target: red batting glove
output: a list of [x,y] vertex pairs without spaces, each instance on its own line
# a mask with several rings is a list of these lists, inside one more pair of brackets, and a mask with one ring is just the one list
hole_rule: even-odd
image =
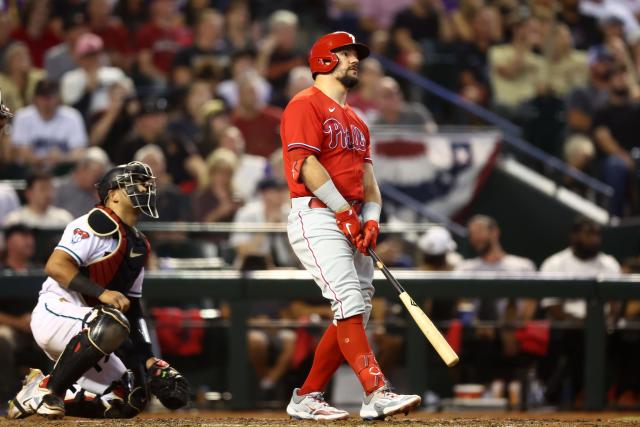
[[350,208],[346,210],[338,213],[336,213],[336,222],[339,228],[343,233],[351,242],[352,244],[356,245],[356,238],[359,236],[361,228],[361,224],[357,214],[353,208]]
[[379,226],[377,221],[373,220],[368,220],[364,225],[362,229],[362,234],[358,236],[357,243],[357,247],[359,251],[366,255],[369,255],[367,251],[368,248],[375,249],[377,240],[379,233]]

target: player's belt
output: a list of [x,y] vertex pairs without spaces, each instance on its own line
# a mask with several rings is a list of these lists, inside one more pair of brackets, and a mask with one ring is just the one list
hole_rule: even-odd
[[[315,197],[311,197],[309,203],[309,207],[313,209],[318,208],[327,208],[326,204],[319,199]],[[362,202],[359,200],[352,200],[347,202],[357,210],[355,211],[359,213],[362,206]]]

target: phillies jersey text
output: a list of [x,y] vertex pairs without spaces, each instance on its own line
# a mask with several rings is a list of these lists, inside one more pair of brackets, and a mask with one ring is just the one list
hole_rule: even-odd
[[289,103],[283,113],[281,124],[281,133],[285,174],[289,187],[291,198],[313,196],[300,179],[300,170],[304,159],[310,155],[314,155],[328,172],[336,187],[346,200],[364,200],[363,178],[365,161],[371,163],[369,130],[366,125],[348,105],[341,106],[315,87],[311,87],[298,93]]

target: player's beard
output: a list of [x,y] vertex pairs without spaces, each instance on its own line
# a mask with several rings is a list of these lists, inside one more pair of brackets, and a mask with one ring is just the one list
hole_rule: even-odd
[[354,87],[358,84],[359,80],[357,76],[358,75],[354,76],[348,74],[349,70],[351,69],[347,69],[343,75],[337,79],[345,88],[350,89]]

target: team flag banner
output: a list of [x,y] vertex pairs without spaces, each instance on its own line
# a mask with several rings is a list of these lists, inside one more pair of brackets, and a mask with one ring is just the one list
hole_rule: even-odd
[[[419,202],[428,210],[451,218],[462,212],[471,202],[493,170],[500,147],[501,134],[495,131],[426,133],[420,129],[400,129],[396,128],[374,128],[371,133],[373,162],[376,178],[381,183],[388,183]],[[394,209],[390,214],[401,219],[410,221],[415,214],[407,211]]]

